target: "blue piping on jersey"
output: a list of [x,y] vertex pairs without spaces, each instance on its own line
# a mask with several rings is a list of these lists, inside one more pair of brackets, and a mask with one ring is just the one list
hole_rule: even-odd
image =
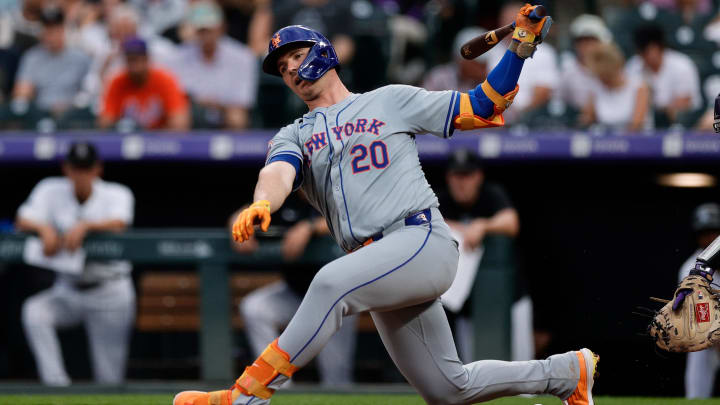
[[319,332],[335,306],[346,296],[351,293],[360,288],[370,284],[390,274],[403,267],[418,255],[423,249],[427,242],[432,231],[432,223],[430,220],[429,225],[429,229],[425,238],[425,239],[419,249],[409,258],[401,264],[381,275],[371,280],[357,286],[342,294],[333,304],[326,314],[321,323],[309,340],[289,362],[293,363],[314,339]]
[[451,115],[451,114],[454,110],[454,106],[456,101],[457,95],[458,92],[454,92],[451,99],[445,121],[443,134],[444,138],[447,138],[451,136],[453,132],[454,127],[451,122],[449,127],[448,123]]
[[[329,173],[327,177],[330,184],[332,190],[332,178],[331,174],[332,166],[332,157],[334,153],[334,147],[331,139],[329,135],[330,134],[329,129],[327,123],[327,118],[324,113],[319,111],[315,113],[315,116],[320,115],[324,118],[325,125],[326,129],[326,134],[328,134],[330,153],[328,153],[329,170],[328,168]],[[328,205],[326,199],[322,199],[326,202],[325,207],[325,211],[329,213]],[[327,188],[327,181],[325,184],[325,188]],[[324,190],[324,195],[328,194]],[[331,230],[332,233],[332,227]]]
[[[340,139],[342,147],[339,157],[339,163],[338,167],[340,176],[340,183],[344,206],[346,213],[349,230],[352,237],[357,243],[362,244],[363,242],[358,239],[354,234],[352,227],[351,220],[348,208],[344,191],[343,177],[341,168],[342,164],[342,157],[344,150],[345,145],[341,135]],[[359,95],[347,105],[340,110],[336,116],[336,125],[339,125],[339,118],[341,113],[358,99],[359,99]],[[330,144],[332,141],[330,138]]]

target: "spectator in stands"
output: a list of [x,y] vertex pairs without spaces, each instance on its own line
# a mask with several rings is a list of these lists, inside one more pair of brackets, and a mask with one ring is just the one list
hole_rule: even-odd
[[90,60],[87,55],[66,45],[63,12],[57,8],[45,8],[41,15],[43,30],[40,43],[29,50],[22,56],[13,93],[13,104],[14,110],[26,110],[29,103],[34,102],[39,109],[59,116],[73,106],[74,99],[81,89],[82,81],[89,68]]
[[128,3],[138,10],[141,17],[141,25],[148,30],[147,34],[158,35],[162,35],[180,23],[184,17],[189,0],[155,0],[151,1],[145,0],[127,0]]
[[187,130],[190,125],[190,119],[187,100],[176,79],[171,73],[150,65],[146,43],[140,38],[130,38],[123,43],[123,51],[126,62],[126,69],[110,80],[103,101],[102,111],[98,123],[101,128],[107,128],[117,123],[122,119],[131,121],[128,125],[136,125],[142,128],[149,129]]
[[665,9],[678,12],[682,14],[697,13],[707,14],[711,13],[714,6],[712,0],[648,0],[648,2]]
[[572,39],[573,53],[567,52],[563,53],[561,67],[561,78],[559,92],[562,100],[577,111],[581,111],[586,104],[590,96],[590,86],[587,84],[598,81],[589,68],[589,54],[598,45],[602,43],[608,43],[612,41],[612,35],[602,19],[596,15],[584,14],[575,18],[570,26],[570,34]]
[[23,54],[37,43],[42,31],[40,21],[43,5],[43,0],[22,0],[0,11],[0,84],[2,92],[0,101],[9,100],[11,96],[20,59]]
[[651,106],[670,123],[676,122],[680,114],[701,108],[701,94],[697,69],[692,60],[682,53],[666,48],[664,33],[660,27],[653,25],[639,27],[634,34],[637,51],[637,55],[630,59],[627,66],[627,70],[630,74],[641,75],[648,80],[652,95]]
[[430,91],[447,90],[451,90],[466,91],[473,88],[486,79],[489,70],[488,65],[489,54],[486,53],[472,60],[468,60],[461,57],[460,53],[460,49],[466,42],[487,32],[486,29],[478,27],[467,27],[460,31],[457,35],[453,43],[451,54],[453,62],[437,66],[429,71],[423,83],[423,87]]
[[[716,347],[687,354],[685,374],[685,397],[690,399],[712,398],[717,370],[720,365],[720,347]],[[678,280],[682,281],[694,267],[698,255],[711,244],[714,239],[720,236],[720,205],[713,203],[706,203],[697,207],[693,213],[692,228],[697,248],[681,266],[678,273]]]
[[99,100],[102,90],[103,83],[108,83],[109,79],[123,70],[125,63],[122,47],[123,41],[135,37],[141,37],[146,41],[148,52],[153,65],[167,68],[175,56],[176,48],[172,42],[151,32],[143,32],[139,29],[140,17],[133,6],[120,3],[113,6],[107,6],[104,12],[106,16],[106,24],[94,31],[95,38],[86,42],[92,42],[95,50],[93,62],[90,71],[85,79],[84,88],[93,100]]
[[712,17],[712,11],[713,5],[711,0],[674,0],[674,7],[677,13],[679,13],[686,25],[699,25],[704,26]]
[[350,0],[286,0],[273,3],[273,11],[276,28],[296,24],[305,25],[325,34],[331,40],[342,66],[348,66],[354,56],[355,44],[351,36],[354,31],[354,20]]
[[[507,123],[518,122],[524,118],[529,118],[532,112],[546,106],[553,96],[559,85],[560,79],[560,72],[557,62],[558,58],[555,49],[546,41],[531,58],[525,60],[525,67],[530,74],[521,74],[518,83],[521,90],[515,98],[512,107],[505,112],[505,119]],[[520,2],[512,1],[503,5],[499,18],[499,25],[505,25],[513,22],[518,11],[524,4]],[[507,49],[507,44],[510,40],[509,35],[501,45],[496,46],[489,51],[489,65],[494,66],[501,60]]]
[[[259,356],[267,346],[288,323],[299,306],[315,274],[326,263],[315,263],[301,264],[296,262],[304,253],[312,238],[330,234],[324,218],[314,215],[313,209],[297,195],[291,195],[275,216],[268,232],[259,233],[243,244],[232,242],[235,249],[240,253],[249,254],[255,251],[263,240],[280,240],[282,244],[282,256],[288,264],[280,268],[284,279],[258,289],[247,295],[240,304],[239,309],[245,323],[245,330],[254,355]],[[356,335],[355,331],[356,316],[343,318],[343,323],[340,329],[330,340],[317,357],[320,380],[323,385],[334,387],[352,384]],[[239,211],[229,219],[230,228]],[[343,253],[338,249],[337,256]]]
[[[124,380],[130,333],[135,315],[135,294],[130,276],[131,264],[126,261],[88,261],[77,269],[61,268],[57,264],[46,263],[47,267],[58,272],[53,287],[27,298],[22,307],[22,322],[29,345],[33,353],[41,381],[46,385],[61,386],[69,385],[71,381],[65,369],[56,330],[83,324],[87,332],[93,374],[96,382],[104,384],[121,384]],[[37,233],[42,244],[42,253],[38,252],[38,256],[51,257],[80,249],[87,235],[94,232],[122,232],[132,223],[134,212],[134,196],[126,186],[101,180],[102,167],[95,149],[90,143],[80,142],[72,145],[62,166],[64,176],[46,178],[37,184],[26,201],[18,209],[16,227],[20,231]]]
[[254,52],[256,56],[261,57],[267,52],[267,45],[269,42],[273,27],[272,0],[218,0],[219,4],[222,8],[225,16],[227,35],[236,40],[247,45]]
[[[516,237],[519,231],[519,217],[506,192],[500,185],[487,182],[478,156],[467,149],[457,149],[451,156],[446,175],[447,189],[442,191],[438,196],[442,213],[454,236],[460,242],[460,256],[458,264],[458,272],[452,285],[441,297],[454,328],[461,359],[466,363],[476,360],[473,355],[473,331],[471,323],[471,303],[470,294],[475,281],[475,275],[483,255],[482,245],[485,237],[492,234]],[[512,311],[513,315],[512,324],[513,333],[512,360],[529,360],[534,359],[532,319],[532,302],[527,294],[518,295]]]
[[252,51],[242,44],[224,35],[222,10],[215,4],[209,1],[197,1],[190,6],[187,22],[195,31],[194,40],[182,47],[172,67],[183,87],[199,110],[193,120],[196,127],[204,127],[242,129],[249,126],[249,111],[254,106],[257,89],[258,71],[257,61]]
[[606,129],[635,131],[651,127],[650,100],[649,90],[641,75],[624,72],[624,59],[621,52],[615,44],[600,44],[590,52],[588,60],[590,69],[599,81],[588,83],[590,90],[590,98],[584,108],[579,123],[584,126],[590,125],[595,123]]

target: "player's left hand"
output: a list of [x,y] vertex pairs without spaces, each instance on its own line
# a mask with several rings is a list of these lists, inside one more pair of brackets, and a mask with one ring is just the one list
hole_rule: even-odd
[[63,246],[70,251],[74,251],[82,246],[85,237],[88,231],[87,225],[83,222],[78,223],[64,235],[63,240]]
[[243,242],[249,239],[254,233],[254,225],[259,224],[261,229],[263,232],[267,231],[271,221],[270,202],[266,200],[261,200],[255,202],[239,214],[232,227],[232,233],[233,239],[237,242]]

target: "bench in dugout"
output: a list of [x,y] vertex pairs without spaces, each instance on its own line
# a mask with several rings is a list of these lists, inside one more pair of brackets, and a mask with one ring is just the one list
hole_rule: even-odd
[[[199,278],[195,272],[146,272],[141,276],[139,284],[138,309],[136,324],[137,330],[141,332],[195,332],[199,330],[201,323],[200,309]],[[254,290],[281,279],[280,273],[255,272],[242,272],[231,274],[230,278],[232,326],[236,330],[242,330],[243,322],[238,310],[239,304],[242,298]],[[374,332],[375,328],[372,320],[368,313],[364,313],[358,319],[357,328],[358,332]]]

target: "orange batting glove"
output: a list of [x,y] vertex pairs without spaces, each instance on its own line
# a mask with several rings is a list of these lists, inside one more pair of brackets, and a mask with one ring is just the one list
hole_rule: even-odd
[[249,207],[245,209],[239,214],[232,227],[232,235],[234,240],[241,243],[249,239],[254,233],[254,225],[259,224],[261,229],[263,232],[267,231],[271,221],[270,204],[269,200],[261,200],[255,202]]
[[519,11],[515,21],[516,23],[516,27],[523,28],[529,31],[533,34],[532,38],[525,39],[525,37],[515,38],[517,34],[517,29],[513,38],[514,38],[522,42],[531,42],[535,41],[535,37],[544,37],[542,32],[545,24],[548,19],[547,15],[540,20],[541,21],[534,22],[530,20],[529,16],[533,10],[534,10],[539,6],[535,5],[531,5],[526,3]]

